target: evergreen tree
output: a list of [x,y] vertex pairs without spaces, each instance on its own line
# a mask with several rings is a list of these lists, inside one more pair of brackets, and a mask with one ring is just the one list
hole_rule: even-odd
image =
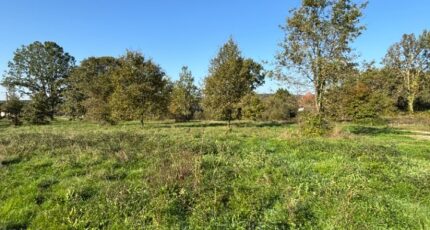
[[11,121],[13,125],[17,126],[21,124],[21,123],[20,119],[22,110],[24,105],[20,100],[18,96],[14,92],[10,92],[8,98],[8,99],[2,106],[2,110],[6,113],[8,117]]
[[188,121],[192,119],[194,114],[199,106],[199,101],[200,95],[198,88],[194,84],[194,79],[192,75],[191,71],[188,70],[188,67],[184,66],[181,71],[179,80],[174,84],[171,96],[169,107],[170,112],[174,117],[176,121]]
[[236,43],[231,38],[220,50],[217,56],[212,61],[209,70],[209,76],[205,79],[203,103],[205,112],[211,118],[226,120],[230,123],[231,120],[238,117],[239,108],[239,103],[244,96],[252,91],[264,82],[264,78],[263,67],[251,59],[247,59],[243,58]]
[[49,123],[48,118],[48,110],[49,110],[48,106],[46,102],[47,100],[46,96],[42,93],[39,93],[32,96],[30,103],[26,104],[24,108],[24,115],[26,120],[31,123],[34,124],[40,125]]

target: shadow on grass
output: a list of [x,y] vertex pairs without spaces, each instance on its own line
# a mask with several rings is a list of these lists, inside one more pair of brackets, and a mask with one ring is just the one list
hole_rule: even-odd
[[0,167],[1,165],[6,166],[19,163],[23,160],[22,159],[21,157],[14,157],[0,161]]
[[[197,128],[220,127],[224,127],[228,126],[228,123],[224,121],[205,122],[203,121],[193,121],[189,122],[168,122],[170,123],[164,122],[147,124],[147,127],[156,128],[171,128],[175,127],[180,128]],[[231,123],[232,128],[236,127],[240,128],[251,127],[278,127],[286,125],[293,124],[293,122],[279,122],[277,121],[263,122],[241,121],[236,121]]]
[[386,127],[378,127],[360,126],[353,126],[349,129],[351,133],[359,135],[369,135],[374,136],[378,135],[391,134],[412,134],[411,132],[394,128]]

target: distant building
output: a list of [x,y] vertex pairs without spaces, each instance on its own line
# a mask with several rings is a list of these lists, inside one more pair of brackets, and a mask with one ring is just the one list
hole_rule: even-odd
[[298,96],[299,98],[298,97],[299,108],[299,112],[308,111],[314,111],[315,109],[315,95],[310,92],[307,92],[306,94]]

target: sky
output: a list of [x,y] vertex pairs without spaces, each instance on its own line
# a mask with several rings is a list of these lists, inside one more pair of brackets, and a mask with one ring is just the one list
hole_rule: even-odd
[[[91,0],[76,0],[72,1],[42,0],[35,1],[27,0],[0,0],[0,72],[1,76],[7,69],[7,62],[13,58],[13,52],[22,45],[27,45],[35,41],[55,41],[79,61],[91,56],[120,56],[128,49],[139,51],[159,64],[172,80],[176,80],[183,64],[189,66],[198,84],[202,83],[208,69],[210,61],[217,53],[222,44],[232,36],[238,44],[244,56],[255,60],[272,62],[284,35],[279,26],[284,24],[289,14],[289,10],[300,5],[301,0],[144,0]],[[420,33],[425,29],[430,29],[430,0],[370,0],[363,17],[362,22],[368,29],[352,44],[362,60],[374,60],[380,62],[390,45],[400,40],[403,33]],[[268,80],[265,85],[256,90],[261,93],[271,93],[284,84]],[[0,100],[5,99],[5,89],[0,87]]]

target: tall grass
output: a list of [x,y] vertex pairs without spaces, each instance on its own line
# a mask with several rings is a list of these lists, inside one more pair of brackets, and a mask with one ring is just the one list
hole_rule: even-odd
[[296,134],[296,126],[276,123],[235,123],[231,132],[220,122],[198,122],[179,124],[168,122],[149,122],[142,128],[137,122],[125,123],[114,126],[102,126],[86,123],[60,121],[48,126],[27,126],[16,128],[0,126],[0,229],[30,228],[34,229],[91,228],[133,229],[137,228],[160,229],[276,229],[311,228],[371,229],[378,228],[411,229],[430,228],[430,142],[423,140],[417,140],[391,128],[348,126],[342,131],[348,133],[345,137],[329,138],[303,138]]

